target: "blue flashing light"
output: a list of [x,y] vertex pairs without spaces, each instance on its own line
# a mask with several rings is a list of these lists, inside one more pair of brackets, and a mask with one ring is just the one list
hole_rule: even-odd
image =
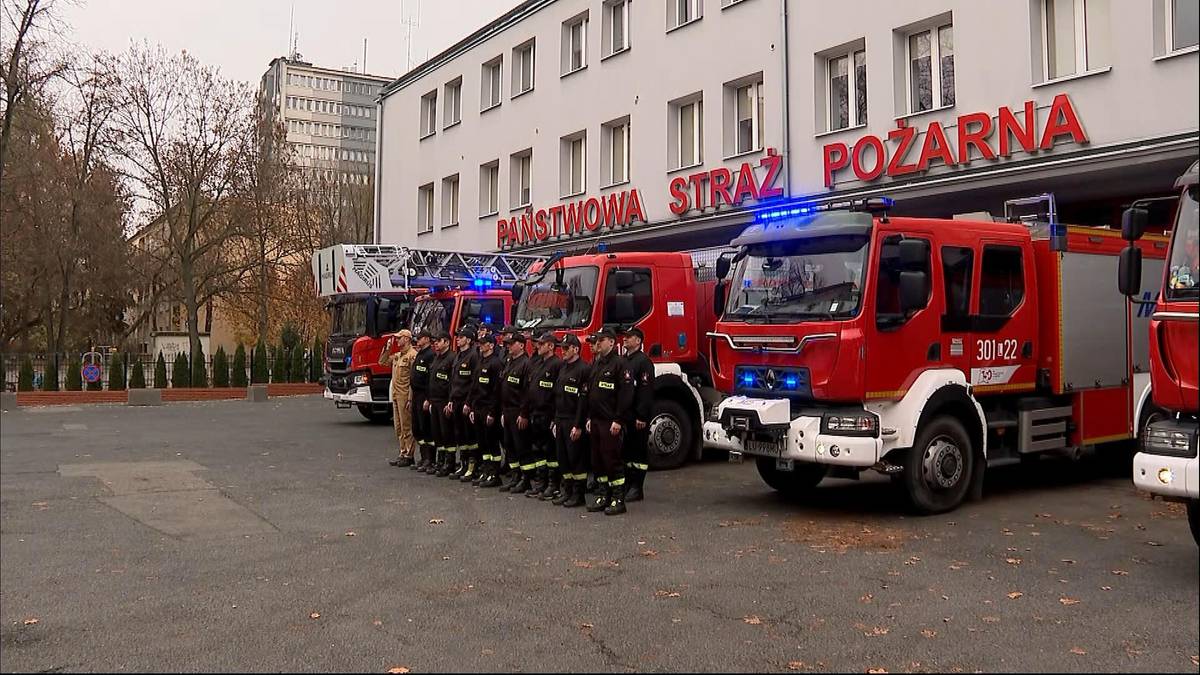
[[786,375],[783,380],[783,386],[785,389],[792,390],[796,389],[798,386],[799,380],[796,375]]
[[353,358],[349,355],[347,355],[344,360],[346,365],[349,366],[351,362],[351,358]]
[[475,290],[486,290],[493,287],[494,283],[493,279],[479,277],[472,280],[472,285]]
[[493,322],[493,317],[490,315],[484,315],[482,318],[482,322],[485,324],[491,325]]
[[750,387],[754,386],[755,382],[755,376],[753,372],[748,371],[743,374],[742,378],[742,382],[744,386]]
[[608,243],[601,241],[596,243],[597,252],[602,254],[607,253],[608,249]]

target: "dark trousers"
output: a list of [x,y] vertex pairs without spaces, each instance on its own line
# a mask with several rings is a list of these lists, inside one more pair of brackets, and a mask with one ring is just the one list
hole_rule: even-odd
[[470,459],[477,448],[474,425],[470,421],[469,416],[463,412],[464,401],[457,401],[453,404],[453,411],[451,417],[454,428],[456,446],[461,453],[461,458],[465,460]]
[[530,435],[528,459],[522,459],[522,470],[537,469],[549,467],[552,473],[557,473],[558,464],[554,444],[554,440],[551,430],[551,419],[546,416],[534,414],[530,423]]
[[649,425],[639,431],[634,424],[628,427],[623,446],[623,459],[628,468],[644,472],[648,471],[649,467],[647,462],[648,454]]
[[477,460],[500,463],[501,459],[499,447],[500,436],[499,419],[493,418],[492,425],[486,424],[487,413],[480,411],[475,411],[475,436],[477,447],[472,456]]
[[569,419],[556,420],[557,434],[555,438],[556,456],[562,476],[566,480],[586,481],[590,463],[588,435],[583,433],[577,441],[571,441],[570,434],[575,420]]
[[592,419],[590,436],[591,450],[591,464],[598,483],[602,484],[607,483],[615,487],[624,485],[624,467],[622,459],[622,450],[624,430],[619,434],[614,436],[610,431],[612,420]]
[[443,411],[446,401],[429,400],[431,408],[428,414],[432,435],[432,439],[436,452],[440,455],[453,445],[453,430],[449,420],[445,416]]
[[520,464],[528,452],[529,432],[528,428],[524,430],[517,429],[517,423],[518,413],[504,413],[504,422],[502,440],[504,451],[504,458],[509,468],[515,470],[520,468]]
[[423,459],[432,459],[433,449],[432,432],[429,414],[424,411],[425,397],[414,393],[411,408],[412,429],[417,448],[421,453]]

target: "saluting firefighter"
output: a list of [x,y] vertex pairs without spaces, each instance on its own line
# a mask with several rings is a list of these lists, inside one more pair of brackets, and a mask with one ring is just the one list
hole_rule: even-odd
[[528,454],[528,442],[529,428],[526,389],[530,371],[530,360],[526,353],[526,337],[518,331],[505,334],[504,341],[509,357],[502,374],[501,389],[501,400],[504,456],[512,473],[510,481],[499,488],[503,492],[523,492],[531,486],[521,464]]
[[468,482],[474,478],[476,465],[474,454],[478,447],[475,438],[475,429],[469,418],[470,411],[468,399],[474,389],[478,356],[474,344],[476,336],[475,328],[463,325],[456,333],[456,349],[451,381],[449,415],[454,431],[455,442],[459,456],[457,470],[448,475],[452,479],[459,479]]
[[598,485],[596,498],[586,507],[588,511],[595,512],[603,510],[606,515],[617,515],[625,513],[625,481],[622,458],[622,444],[625,422],[630,418],[634,389],[624,359],[615,351],[616,333],[610,328],[604,328],[594,335],[596,353],[586,387],[587,409],[586,427],[591,445],[591,461]]
[[535,339],[537,354],[532,364],[529,383],[530,413],[530,437],[531,455],[535,468],[535,479],[525,496],[549,501],[556,497],[560,489],[561,472],[555,448],[555,442],[551,430],[555,414],[554,386],[563,362],[556,356],[557,337],[551,332],[547,331],[539,334]]
[[552,430],[555,439],[556,457],[562,472],[562,486],[559,495],[552,500],[552,504],[573,507],[583,506],[585,502],[585,489],[589,467],[588,444],[583,432],[586,422],[586,407],[583,391],[590,375],[590,366],[581,356],[581,343],[576,335],[568,333],[561,339],[562,363],[554,388],[554,422]]
[[450,379],[454,361],[454,355],[450,348],[450,337],[444,332],[439,332],[434,339],[434,348],[437,355],[430,366],[431,376],[428,398],[425,405],[430,417],[436,456],[434,465],[425,472],[434,475],[447,476],[451,470],[450,465],[454,454],[453,434],[444,410],[449,402]]
[[471,420],[475,427],[478,449],[475,456],[479,463],[472,484],[482,487],[495,487],[500,485],[501,459],[499,442],[500,432],[500,385],[504,363],[503,358],[497,353],[495,335],[481,330],[476,342],[479,354],[472,396],[469,400]]
[[393,466],[402,467],[413,464],[414,440],[411,413],[412,396],[411,391],[411,370],[417,353],[412,344],[412,333],[405,328],[391,336],[381,352],[379,363],[390,365],[391,371],[390,397],[393,408],[393,419],[395,431],[399,444],[399,452],[397,458],[388,462]]
[[625,462],[627,487],[625,499],[628,503],[644,499],[644,484],[648,468],[648,442],[654,402],[653,387],[655,373],[653,363],[643,350],[644,334],[640,328],[634,327],[624,332],[625,361],[629,377],[623,378],[634,387],[633,405],[623,447],[623,457]]
[[410,469],[423,470],[434,464],[434,447],[430,418],[425,406],[427,400],[430,380],[430,367],[436,355],[432,345],[432,341],[428,331],[420,331],[415,339],[417,352],[412,365],[410,381],[412,395],[410,409],[412,428],[416,446],[421,453],[418,461],[410,465]]

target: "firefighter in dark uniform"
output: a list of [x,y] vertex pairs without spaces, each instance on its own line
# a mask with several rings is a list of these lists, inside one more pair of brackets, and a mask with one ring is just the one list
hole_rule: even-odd
[[531,486],[528,477],[521,469],[521,461],[528,455],[529,416],[526,391],[530,368],[530,359],[526,353],[526,337],[518,331],[505,334],[504,341],[509,357],[502,373],[500,396],[505,459],[512,471],[511,479],[499,489],[503,492],[523,492]]
[[449,474],[449,478],[470,482],[475,476],[476,463],[473,456],[478,447],[475,438],[475,429],[469,418],[470,411],[468,400],[474,388],[478,361],[478,353],[474,345],[476,337],[475,329],[468,325],[460,328],[456,333],[456,349],[453,370],[451,375],[450,402],[450,418],[453,425],[455,441],[459,456],[457,470]]
[[575,334],[566,334],[560,343],[563,362],[554,386],[554,422],[552,430],[555,439],[556,455],[562,474],[562,486],[559,496],[552,500],[552,504],[570,507],[584,506],[584,494],[589,465],[587,441],[583,433],[586,415],[585,400],[582,394],[590,373],[590,366],[581,357],[581,342]]
[[604,511],[606,515],[618,515],[626,512],[624,499],[625,481],[621,452],[625,424],[630,417],[634,390],[624,360],[616,351],[616,333],[610,328],[604,328],[595,335],[595,356],[586,388],[586,426],[591,446],[591,464],[597,480],[597,495],[587,507],[588,512]]
[[531,445],[537,466],[536,471],[538,477],[527,496],[549,501],[558,496],[561,483],[561,468],[558,462],[552,428],[555,415],[554,386],[563,362],[555,353],[558,340],[552,332],[539,333],[535,341],[538,356],[537,367],[531,376],[530,387],[531,409]]
[[450,466],[453,456],[453,433],[444,409],[449,404],[450,379],[454,361],[454,354],[450,349],[450,337],[444,331],[435,335],[434,348],[437,355],[430,367],[431,380],[425,408],[429,411],[435,446],[435,464],[425,473],[443,476],[449,475]]
[[644,499],[644,481],[649,468],[648,457],[649,424],[652,417],[654,401],[653,386],[655,374],[653,364],[643,350],[644,334],[641,329],[634,327],[624,332],[625,359],[628,376],[625,380],[632,383],[634,389],[633,404],[624,442],[623,455],[626,472],[626,488],[625,500],[630,503]]
[[471,421],[475,428],[475,441],[478,446],[475,457],[479,463],[472,484],[482,487],[495,487],[500,485],[500,464],[501,458],[499,449],[500,411],[499,387],[503,368],[503,360],[496,350],[496,339],[490,332],[483,334],[482,330],[476,341],[479,357],[475,373],[475,381],[472,395],[469,401]]
[[412,397],[411,411],[413,432],[420,455],[419,462],[409,465],[411,469],[424,470],[434,464],[434,445],[429,414],[425,407],[430,381],[430,367],[436,355],[432,346],[430,334],[426,331],[421,331],[416,338],[417,355],[412,367],[411,381]]

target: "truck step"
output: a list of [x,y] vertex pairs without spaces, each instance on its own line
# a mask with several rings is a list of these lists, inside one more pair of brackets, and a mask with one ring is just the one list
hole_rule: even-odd
[[1071,406],[1055,406],[1020,410],[1018,414],[1019,439],[1018,452],[1022,454],[1043,452],[1065,448],[1068,441],[1068,424],[1072,411]]

